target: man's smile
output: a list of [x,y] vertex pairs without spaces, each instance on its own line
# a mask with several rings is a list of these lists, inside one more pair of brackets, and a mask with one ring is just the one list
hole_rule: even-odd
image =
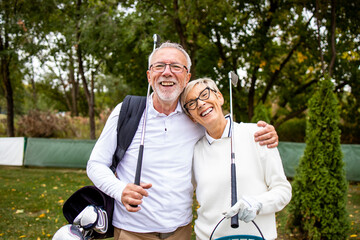
[[176,84],[173,82],[167,81],[163,81],[159,83],[161,84],[159,85],[164,86],[172,86]]

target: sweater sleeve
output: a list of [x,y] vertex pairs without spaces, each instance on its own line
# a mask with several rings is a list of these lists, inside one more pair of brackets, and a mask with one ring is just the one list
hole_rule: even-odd
[[[258,158],[260,162],[261,170],[264,175],[264,182],[266,186],[267,191],[254,196],[249,196],[254,198],[258,201],[262,203],[262,208],[259,214],[265,214],[274,213],[280,211],[290,202],[292,194],[292,190],[291,185],[287,179],[285,175],[283,167],[281,158],[279,152],[277,148],[269,148],[266,146],[262,146],[261,147],[259,143],[255,143],[255,149],[256,149]],[[248,136],[252,139],[254,139],[254,133],[262,128],[256,126],[256,124],[243,124],[246,125],[250,135]]]
[[263,168],[264,178],[268,191],[264,193],[254,197],[263,204],[260,214],[265,214],[277,212],[281,210],[290,202],[292,194],[291,184],[290,184],[285,175],[280,155],[277,148],[270,149],[265,146],[260,146],[257,142],[257,147],[260,157],[261,164]]
[[110,115],[99,138],[96,143],[93,149],[87,164],[87,174],[90,179],[94,184],[95,186],[108,195],[121,202],[121,198],[123,189],[125,188],[126,184],[118,179],[110,169],[112,162],[112,158],[116,148],[117,144],[117,125],[119,114],[121,107],[121,102],[114,109]]

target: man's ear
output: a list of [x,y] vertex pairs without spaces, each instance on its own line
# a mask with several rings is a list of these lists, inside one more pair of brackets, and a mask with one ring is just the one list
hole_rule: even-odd
[[148,83],[151,84],[151,79],[150,72],[151,71],[147,70],[147,75]]
[[191,73],[187,73],[186,82],[185,87],[187,85],[191,78]]

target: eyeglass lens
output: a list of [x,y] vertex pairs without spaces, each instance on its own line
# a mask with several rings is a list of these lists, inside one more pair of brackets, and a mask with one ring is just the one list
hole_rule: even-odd
[[185,108],[189,110],[193,110],[197,107],[198,103],[198,100],[202,100],[200,101],[207,100],[210,96],[210,88],[208,87],[201,91],[201,92],[197,98],[192,100],[191,100],[185,104]]
[[177,73],[181,73],[185,68],[186,70],[188,69],[184,66],[180,64],[174,63],[170,64],[162,63],[156,63],[152,65],[151,64],[151,69],[152,68],[154,72],[164,72],[166,68],[167,65],[169,65],[171,72]]

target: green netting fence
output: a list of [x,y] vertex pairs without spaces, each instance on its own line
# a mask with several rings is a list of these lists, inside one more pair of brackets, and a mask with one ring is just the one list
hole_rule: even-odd
[[[80,140],[60,139],[28,138],[26,142],[26,148],[24,156],[24,166],[54,167],[81,168],[85,168],[93,147],[96,141],[94,140]],[[284,142],[280,142],[278,148],[281,155],[286,176],[291,178],[295,176],[296,170],[300,159],[304,152],[305,147],[305,143]],[[343,159],[345,163],[346,176],[349,181],[360,181],[360,145],[356,144],[342,144]]]
[[[303,155],[305,149],[306,143],[284,142],[280,142],[278,147],[283,163],[285,173],[287,177],[294,177],[296,172],[296,168],[298,165],[300,159]],[[360,145],[356,144],[341,144],[341,148],[343,153],[343,159],[345,164],[346,176],[348,180],[353,181],[360,181]]]
[[78,168],[85,168],[90,155],[96,140],[81,140],[59,139],[31,138],[28,138],[26,148],[24,162],[25,166],[57,167]]

